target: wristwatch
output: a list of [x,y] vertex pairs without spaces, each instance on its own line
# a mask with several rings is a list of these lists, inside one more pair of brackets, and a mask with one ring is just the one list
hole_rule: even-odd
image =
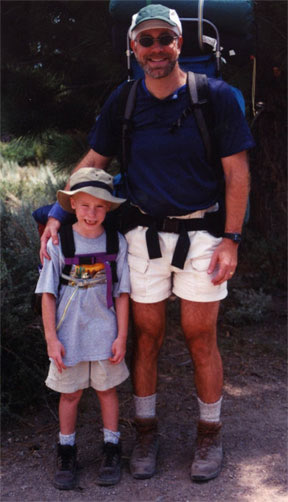
[[237,233],[224,233],[223,236],[225,238],[227,238],[238,244],[241,242],[241,234]]

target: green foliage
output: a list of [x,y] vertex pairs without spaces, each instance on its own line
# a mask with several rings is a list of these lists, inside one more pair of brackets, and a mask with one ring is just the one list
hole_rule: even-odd
[[[256,290],[262,288],[265,290],[271,290],[279,288],[285,290],[287,286],[287,232],[283,229],[282,233],[271,233],[266,237],[261,233],[256,231],[249,226],[244,228],[244,237],[243,242],[239,248],[239,260],[238,273],[242,276],[246,286],[255,288]],[[278,218],[283,221],[283,215]]]
[[63,182],[54,176],[48,168],[20,168],[11,164],[5,164],[1,172],[1,282],[1,313],[2,385],[1,404],[2,414],[7,418],[12,413],[19,413],[30,403],[40,398],[44,388],[44,380],[47,373],[48,362],[40,318],[36,316],[31,306],[33,295],[38,277],[39,251],[39,237],[36,224],[33,219],[31,213],[38,205],[54,201],[56,189]]
[[109,23],[108,1],[95,1],[91,2],[87,1],[72,1],[42,2],[26,1],[2,1],[2,133],[11,134],[17,137],[27,134],[39,134],[52,129],[62,133],[76,129],[88,133],[95,119],[95,114],[99,109],[100,105],[117,83],[124,79],[125,71],[113,55],[111,44],[111,31]]
[[46,130],[42,135],[25,135],[7,142],[0,142],[0,154],[4,162],[6,161],[16,163],[22,166],[33,165],[38,166],[44,163],[50,163],[54,164],[54,170],[59,171],[64,170],[71,171],[78,161],[84,155],[88,148],[86,134],[76,130],[68,133],[61,133],[51,130]]
[[8,161],[17,163],[21,166],[30,165],[28,164],[36,165],[41,164],[47,160],[47,148],[45,144],[35,138],[33,138],[29,137],[22,137],[15,139],[13,139],[9,142],[0,142],[0,154],[4,161]]
[[35,323],[34,315],[31,309],[31,301],[37,278],[38,273],[37,269],[38,259],[39,240],[36,229],[31,217],[31,206],[21,205],[17,211],[6,208],[2,202],[1,213],[2,241],[1,246],[1,327],[2,335],[1,340],[3,361],[1,369],[2,373],[2,411],[7,414],[9,410],[18,411],[36,397],[42,384],[47,363],[45,358],[44,341],[39,327]]
[[238,290],[234,289],[231,292],[232,302],[235,302],[235,306],[228,309],[225,313],[225,320],[235,325],[241,325],[263,321],[266,312],[271,302],[271,296],[264,293],[262,289],[258,291],[251,289],[245,289],[247,288]]

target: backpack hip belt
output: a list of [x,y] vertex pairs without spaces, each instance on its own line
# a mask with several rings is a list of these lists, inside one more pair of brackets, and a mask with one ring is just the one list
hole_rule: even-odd
[[183,269],[190,246],[190,240],[188,234],[189,231],[205,230],[215,237],[219,237],[223,236],[224,228],[224,211],[220,209],[216,212],[206,212],[203,218],[182,219],[163,217],[165,218],[155,218],[149,215],[142,213],[136,206],[130,206],[125,212],[121,230],[124,234],[138,226],[148,227],[146,231],[146,240],[149,258],[154,259],[162,257],[159,240],[158,232],[162,232],[175,233],[179,235],[172,259],[172,266]]

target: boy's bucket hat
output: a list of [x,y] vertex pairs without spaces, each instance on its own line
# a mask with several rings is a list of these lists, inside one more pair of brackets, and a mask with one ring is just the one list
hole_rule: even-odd
[[167,28],[175,32],[178,36],[182,36],[182,27],[181,22],[176,11],[160,4],[151,4],[144,7],[137,13],[132,16],[132,22],[128,32],[131,39],[134,40],[139,33],[144,30],[158,28]]
[[74,213],[74,211],[71,206],[70,197],[79,192],[87,193],[97,198],[107,201],[111,203],[111,210],[114,210],[127,200],[113,196],[113,177],[102,169],[84,167],[72,174],[69,180],[70,184],[70,191],[58,190],[57,193],[57,199],[62,208],[67,211]]

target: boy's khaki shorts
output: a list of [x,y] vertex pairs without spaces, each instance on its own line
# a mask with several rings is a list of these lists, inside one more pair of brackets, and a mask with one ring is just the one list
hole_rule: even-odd
[[188,232],[191,244],[183,270],[175,267],[171,266],[172,258],[179,235],[174,233],[158,232],[162,257],[157,259],[149,259],[146,241],[146,233],[147,227],[138,226],[124,235],[128,243],[128,261],[130,270],[131,292],[131,298],[135,301],[141,303],[153,303],[161,301],[167,298],[173,293],[180,298],[196,302],[209,302],[221,300],[227,296],[227,282],[215,286],[212,282],[213,274],[209,275],[207,272],[213,252],[222,240],[217,238],[205,231],[194,231]]
[[72,393],[78,390],[91,387],[99,391],[105,391],[118,385],[128,378],[129,372],[124,359],[118,364],[111,364],[109,360],[101,360],[103,361],[81,362],[76,365],[68,367],[60,373],[57,369],[55,363],[51,360],[48,376],[45,382],[48,387],[55,391],[62,393]]

